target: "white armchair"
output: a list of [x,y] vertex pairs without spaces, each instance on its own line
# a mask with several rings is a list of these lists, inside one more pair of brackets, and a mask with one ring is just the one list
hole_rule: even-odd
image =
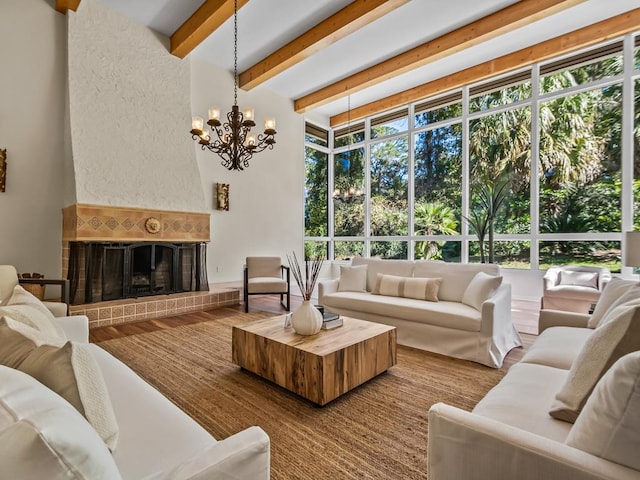
[[600,297],[602,291],[611,278],[611,274],[608,268],[583,266],[562,266],[549,268],[543,278],[543,293],[541,304],[542,309],[560,310],[587,314],[590,310],[591,305],[597,302]]
[[[249,309],[249,295],[279,294],[282,307],[289,311],[290,309],[290,267],[282,264],[280,257],[246,257],[246,261],[244,268],[243,294],[246,313]],[[286,294],[286,305],[283,298]]]

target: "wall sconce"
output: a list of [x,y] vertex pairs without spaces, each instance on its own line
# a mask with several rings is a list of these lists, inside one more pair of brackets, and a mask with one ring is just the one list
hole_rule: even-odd
[[6,173],[7,169],[6,154],[6,149],[0,149],[0,192],[5,192],[6,184]]
[[229,184],[216,183],[216,207],[218,210],[229,211]]

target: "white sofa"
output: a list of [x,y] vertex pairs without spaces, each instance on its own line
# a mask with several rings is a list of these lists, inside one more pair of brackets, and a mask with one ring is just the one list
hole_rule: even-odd
[[[504,357],[511,349],[523,345],[511,319],[511,289],[509,284],[502,283],[476,308],[462,302],[468,286],[479,272],[498,277],[501,271],[497,265],[481,264],[461,264],[429,261],[391,260],[355,257],[350,266],[360,267],[366,266],[366,287],[357,291],[346,291],[341,286],[341,278],[320,281],[318,285],[318,301],[329,310],[343,315],[395,326],[397,330],[397,340],[399,344],[476,362],[495,368],[502,366]],[[437,302],[394,296],[372,294],[379,274],[408,278],[441,278]]]
[[[119,360],[95,344],[88,344],[89,350],[99,366],[118,427],[118,435],[116,447],[111,454],[99,437],[97,443],[86,435],[89,423],[66,401],[21,371],[0,364],[0,477],[29,479],[42,478],[102,478],[110,480],[122,479],[268,479],[270,475],[270,440],[260,427],[251,427],[221,441],[215,439],[191,418]],[[54,319],[68,340],[87,344],[88,340],[88,318],[81,315]],[[43,418],[48,419],[44,422],[42,439],[52,435],[63,453],[51,448],[37,449],[31,439],[24,448],[18,439],[26,438],[25,425],[37,425]],[[42,397],[33,406],[23,392],[34,391],[28,397]],[[44,400],[53,402],[51,407],[42,407]],[[68,458],[78,459],[78,465],[68,462]],[[60,432],[56,431],[58,421],[63,423]],[[1,305],[7,305],[7,298],[0,298]]]
[[[611,390],[602,377],[590,395],[575,424],[552,417],[549,412],[568,379],[576,374],[572,367],[576,359],[584,359],[582,350],[596,330],[589,327],[590,315],[547,310],[541,312],[540,334],[519,363],[511,367],[503,379],[469,412],[441,403],[433,405],[429,411],[428,432],[428,479],[433,480],[475,480],[512,478],[544,480],[551,479],[573,480],[584,479],[640,479],[640,471],[610,459],[611,453],[597,455],[587,449],[577,448],[570,437],[571,430],[581,421],[585,424],[591,422],[590,436],[615,446],[615,433],[599,431],[593,427],[593,421],[599,421],[617,409],[598,414],[591,396],[622,400],[626,394]],[[640,452],[637,404],[631,407],[631,415],[635,415],[634,440],[624,442],[629,452]],[[640,369],[640,356],[635,355],[636,375]],[[639,312],[634,319],[637,331],[640,318]],[[618,364],[614,364],[607,373],[615,369]],[[639,382],[636,376],[636,389]]]

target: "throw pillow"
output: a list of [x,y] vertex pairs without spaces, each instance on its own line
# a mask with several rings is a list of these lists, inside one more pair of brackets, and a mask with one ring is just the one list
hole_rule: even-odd
[[638,285],[638,282],[622,279],[614,276],[606,285],[603,290],[597,303],[593,313],[589,319],[588,324],[588,328],[596,328],[602,318],[614,303],[632,287]]
[[597,324],[596,328],[600,327],[613,317],[613,312],[617,309],[639,305],[640,305],[640,286],[635,285],[628,288],[617,300],[613,301],[607,311]]
[[566,381],[561,390],[557,393],[549,414],[555,418],[573,423],[583,408],[593,389],[600,379],[619,358],[631,352],[640,350],[640,306],[634,307],[621,307],[608,314],[614,317],[609,319],[588,338],[572,365]]
[[627,355],[618,360],[597,384],[566,439],[566,443],[571,446],[636,470],[640,470],[640,458],[637,451],[640,444],[640,350]]
[[362,292],[366,291],[367,265],[362,265],[360,266],[340,266],[340,277],[338,287],[338,291],[347,291]]
[[442,278],[424,278],[402,277],[392,275],[378,274],[376,284],[372,293],[377,295],[381,295],[410,298],[438,302],[438,293]]
[[21,479],[67,479],[71,478],[96,479],[121,479],[120,474],[113,457],[99,436],[87,421],[65,400],[25,373],[6,367],[0,366],[0,454],[1,478]]
[[48,337],[56,337],[66,340],[64,332],[57,324],[53,315],[40,300],[19,285],[14,288],[14,292],[6,304],[0,308],[0,316],[4,315],[10,317],[14,320],[25,324],[40,331]]
[[17,368],[30,375],[61,396],[77,409],[87,419],[109,448],[113,451],[117,443],[118,427],[101,371],[96,361],[86,345],[73,342],[66,342],[62,348],[46,345],[38,346]]
[[565,270],[561,270],[559,277],[559,285],[581,286],[598,289],[598,272],[589,272]]
[[14,321],[10,317],[4,316],[0,318],[0,364],[13,368],[15,368],[34,350],[39,346],[43,344],[48,344],[60,347],[65,343],[57,337],[47,337],[37,330],[23,323]]
[[502,283],[503,277],[489,275],[483,272],[478,272],[466,288],[461,302],[480,311],[483,304]]

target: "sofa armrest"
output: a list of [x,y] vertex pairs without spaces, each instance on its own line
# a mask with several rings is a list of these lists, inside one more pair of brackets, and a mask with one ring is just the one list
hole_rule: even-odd
[[543,277],[543,292],[550,289],[554,287],[558,284],[558,280],[560,269],[557,267],[550,267],[545,273]]
[[212,445],[194,457],[167,472],[160,472],[147,478],[147,480],[219,480],[245,479],[270,480],[270,440],[266,433],[259,427],[253,426]]
[[324,295],[337,292],[338,291],[339,279],[332,279],[328,280],[318,281],[318,303],[322,305],[323,303],[323,299]]
[[539,314],[539,323],[538,334],[541,334],[545,329],[556,326],[578,327],[587,328],[590,315],[580,313],[546,309],[542,309]]
[[430,408],[428,418],[428,480],[481,480],[495,478],[516,478],[520,480],[560,479],[584,480],[605,479],[638,479],[638,472],[569,446],[491,419],[438,402]]
[[74,316],[56,317],[55,322],[62,328],[68,340],[84,343],[88,343],[89,339],[89,321],[87,316],[83,315],[72,315]]
[[611,280],[612,276],[610,270],[606,269],[607,268],[602,268],[599,275],[598,282],[598,287],[601,293],[603,291],[606,286]]
[[511,285],[507,283],[503,283],[496,290],[482,305],[481,310],[481,322],[480,331],[487,336],[493,336],[494,331],[503,331],[512,327],[511,314]]

